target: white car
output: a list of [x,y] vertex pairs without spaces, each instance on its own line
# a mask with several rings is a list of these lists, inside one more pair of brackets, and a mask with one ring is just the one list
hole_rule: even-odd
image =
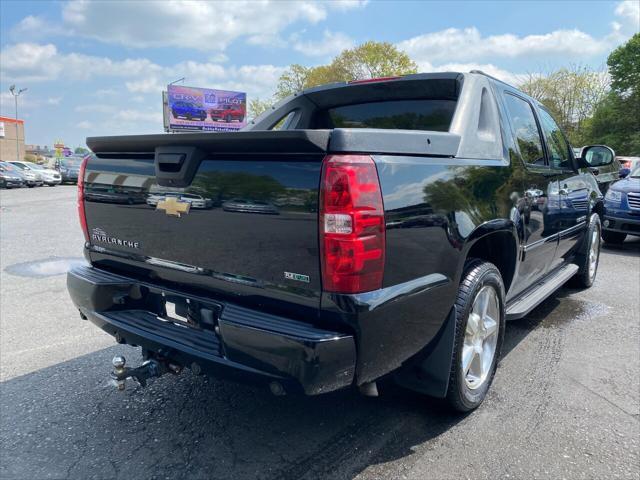
[[198,209],[207,209],[212,208],[213,204],[212,200],[208,198],[204,198],[200,195],[176,192],[168,192],[166,193],[152,194],[147,197],[146,203],[151,206],[157,206],[158,202],[167,198],[168,197],[174,197],[181,201],[190,203],[191,208]]
[[61,176],[59,172],[55,170],[47,168],[41,165],[30,162],[20,161],[11,161],[11,163],[25,172],[32,172],[40,176],[43,183],[49,186],[55,186],[61,184]]
[[638,165],[640,165],[640,157],[624,156],[617,156],[616,158],[620,163],[622,168],[627,168],[631,171],[635,171],[634,170]]

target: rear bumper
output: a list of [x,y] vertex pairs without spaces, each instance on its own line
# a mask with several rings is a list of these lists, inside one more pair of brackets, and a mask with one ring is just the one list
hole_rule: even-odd
[[[187,295],[87,266],[72,269],[67,275],[67,286],[73,302],[89,320],[124,343],[138,346],[163,355],[187,367],[195,362],[206,372],[239,380],[266,381],[278,380],[290,387],[299,388],[309,395],[319,394],[348,386],[353,384],[356,360],[354,336],[320,329],[305,323],[248,309],[240,306]],[[158,300],[167,297],[187,298],[201,310],[212,312],[216,328],[206,329],[190,327],[158,319]]]
[[606,230],[640,236],[640,217],[632,217],[629,215],[621,216],[604,215],[602,230]]

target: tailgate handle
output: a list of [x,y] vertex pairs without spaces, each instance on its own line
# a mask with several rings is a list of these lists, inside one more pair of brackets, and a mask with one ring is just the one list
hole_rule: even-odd
[[189,186],[193,180],[201,161],[205,158],[206,154],[195,147],[186,147],[173,146],[171,147],[157,147],[155,151],[155,166],[156,180],[159,186],[176,187],[180,188]]

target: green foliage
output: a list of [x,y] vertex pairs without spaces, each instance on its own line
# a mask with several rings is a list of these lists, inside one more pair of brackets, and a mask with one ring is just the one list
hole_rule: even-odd
[[417,66],[406,53],[399,50],[391,43],[370,41],[352,49],[345,50],[332,60],[331,64],[312,67],[306,67],[296,64],[290,66],[281,76],[277,85],[275,95],[276,99],[282,99],[298,91],[315,86],[330,83],[389,76],[405,75],[417,72]]
[[612,147],[618,155],[625,155],[640,156],[640,34],[636,34],[625,44],[619,47],[610,54],[607,61],[611,77],[612,90],[596,109],[592,118],[589,123],[589,135],[590,143],[601,143]]
[[571,143],[575,145],[583,145],[588,135],[585,128],[589,118],[606,95],[608,84],[605,72],[594,70],[586,66],[572,65],[544,75],[531,75],[518,87],[523,91],[544,104],[558,123],[567,134]]
[[85,154],[89,153],[89,150],[83,147],[76,147],[74,151],[75,154]]
[[417,72],[417,66],[406,53],[399,50],[392,43],[369,41],[352,49],[345,50],[332,61],[331,65],[340,80],[352,80],[403,75]]
[[263,100],[259,98],[256,98],[249,101],[249,106],[248,110],[250,119],[254,119],[270,108],[274,102],[271,100]]
[[614,91],[620,94],[631,93],[629,94],[640,93],[640,33],[636,33],[627,43],[619,47],[609,55],[607,62],[612,80],[610,85]]

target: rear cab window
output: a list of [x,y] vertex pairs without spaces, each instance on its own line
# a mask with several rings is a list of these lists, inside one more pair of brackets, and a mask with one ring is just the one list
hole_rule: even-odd
[[456,108],[457,100],[439,99],[413,99],[362,103],[340,106],[318,111],[316,119],[316,128],[365,128],[439,131],[446,132],[449,128]]

